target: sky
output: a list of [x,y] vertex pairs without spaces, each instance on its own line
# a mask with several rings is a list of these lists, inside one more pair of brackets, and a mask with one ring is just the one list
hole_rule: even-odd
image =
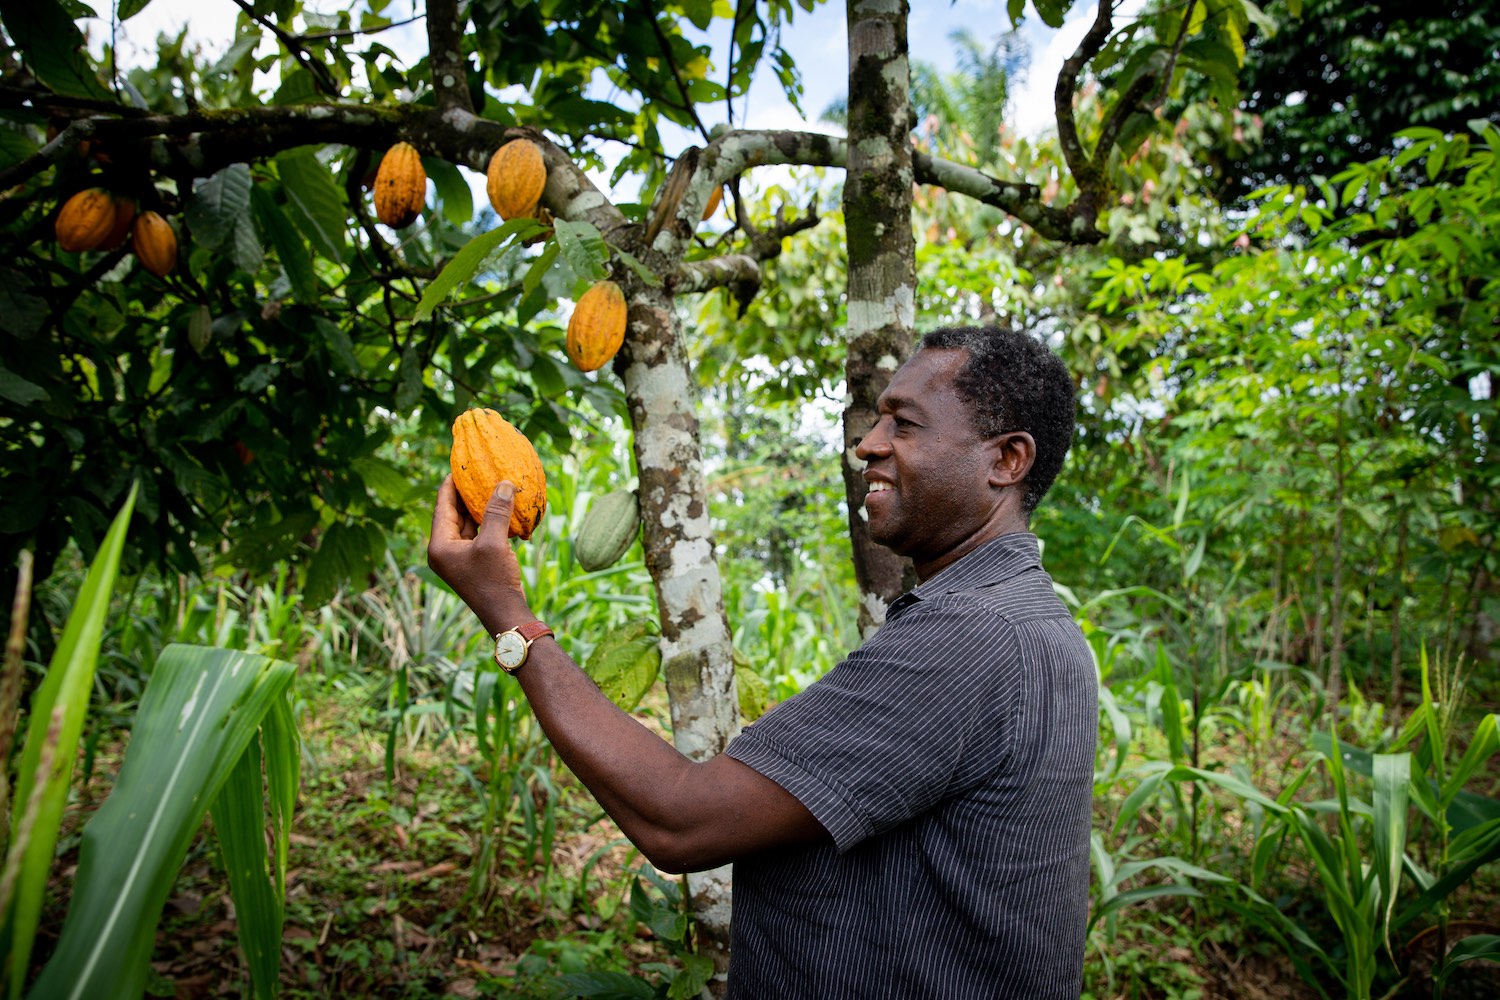
[[[772,72],[759,72],[749,103],[749,117],[740,124],[752,128],[829,128],[815,120],[820,112],[847,91],[845,4],[830,0],[809,13],[798,9],[782,40],[802,73],[805,90],[802,107],[814,120],[805,122],[782,94]],[[1096,9],[1091,4],[1075,12],[1060,30],[1049,29],[1029,10],[1021,29],[1030,49],[1030,67],[1013,96],[1010,125],[1022,134],[1034,135],[1051,125],[1051,93],[1058,69],[1084,32]],[[190,36],[211,53],[227,48],[240,9],[230,0],[151,0],[143,11],[120,26],[121,63],[154,59],[154,39],[159,32],[176,32],[186,23]],[[912,58],[950,71],[954,64],[954,48],[948,36],[963,27],[985,42],[1010,28],[1004,0],[913,0],[908,41]],[[425,37],[421,21],[411,26],[382,33],[379,41],[414,59],[424,49]],[[421,0],[394,0],[384,12],[397,21],[425,9]],[[95,50],[109,37],[109,23],[105,20],[87,22]],[[317,6],[333,12],[344,5],[328,2]]]

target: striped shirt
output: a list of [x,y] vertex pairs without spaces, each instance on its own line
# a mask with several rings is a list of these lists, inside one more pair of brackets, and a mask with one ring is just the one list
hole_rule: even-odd
[[746,1000],[771,997],[864,998],[1079,997],[1088,901],[1090,807],[1097,722],[1097,676],[1090,649],[1042,569],[1036,536],[1023,533],[997,537],[896,600],[878,634],[817,682],[746,728],[726,751],[795,795],[831,833],[833,845],[776,850],[735,863],[729,996]]

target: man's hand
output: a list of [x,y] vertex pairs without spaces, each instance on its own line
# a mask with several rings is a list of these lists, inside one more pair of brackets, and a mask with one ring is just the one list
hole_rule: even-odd
[[480,618],[490,635],[535,619],[527,604],[518,563],[509,541],[508,532],[514,498],[514,484],[503,480],[489,499],[485,513],[485,525],[483,529],[468,515],[450,477],[445,478],[438,492],[428,548],[428,564]]

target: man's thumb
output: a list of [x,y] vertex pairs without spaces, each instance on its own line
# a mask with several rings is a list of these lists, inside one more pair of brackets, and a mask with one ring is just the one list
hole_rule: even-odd
[[515,487],[513,483],[508,480],[502,480],[497,486],[488,501],[485,513],[485,520],[490,523],[505,525],[507,534],[514,501]]

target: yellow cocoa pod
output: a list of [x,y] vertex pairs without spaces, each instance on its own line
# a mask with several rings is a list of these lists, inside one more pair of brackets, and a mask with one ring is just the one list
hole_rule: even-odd
[[585,372],[593,371],[608,363],[622,345],[626,327],[627,305],[622,290],[614,282],[606,280],[595,284],[580,297],[568,325],[565,350],[575,366]]
[[112,228],[100,242],[97,248],[102,251],[109,251],[121,246],[130,233],[136,214],[136,204],[131,198],[113,198],[115,217]]
[[491,409],[469,409],[456,419],[452,428],[454,442],[450,454],[450,466],[455,487],[474,520],[482,524],[488,502],[499,482],[509,479],[516,488],[508,535],[528,539],[546,511],[546,479],[539,456],[525,435]]
[[175,232],[168,221],[154,211],[143,212],[135,221],[132,230],[133,249],[142,266],[158,277],[163,277],[174,268],[177,261],[178,246]]
[[400,142],[389,149],[382,159],[375,178],[374,201],[377,216],[382,223],[393,228],[405,228],[418,218],[425,204],[427,178],[417,149],[408,142]]
[[487,192],[491,205],[502,220],[535,216],[538,202],[545,188],[546,170],[541,149],[534,143],[525,139],[516,139],[502,146],[493,155],[487,168]]
[[708,220],[718,208],[722,200],[722,187],[716,187],[712,192],[708,200],[702,216],[703,221]]
[[55,222],[55,231],[60,248],[69,252],[82,252],[96,248],[110,232],[115,222],[116,207],[111,196],[100,188],[91,188],[74,194],[61,208]]

